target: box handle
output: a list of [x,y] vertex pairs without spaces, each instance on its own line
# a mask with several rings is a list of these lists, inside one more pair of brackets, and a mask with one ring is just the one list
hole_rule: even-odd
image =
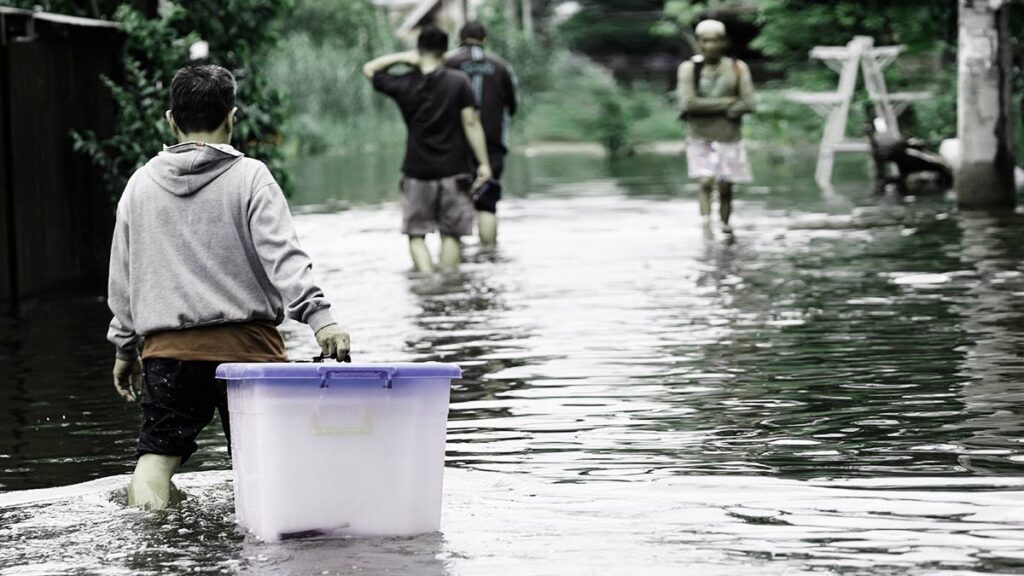
[[371,375],[376,376],[384,380],[383,388],[387,389],[391,389],[393,379],[396,369],[392,367],[372,368],[344,367],[334,367],[330,365],[318,366],[318,371],[320,375],[320,388],[328,388],[327,381],[332,374],[359,375]]

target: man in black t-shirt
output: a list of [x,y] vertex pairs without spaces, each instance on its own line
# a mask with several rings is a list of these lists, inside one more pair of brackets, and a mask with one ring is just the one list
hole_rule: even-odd
[[[445,61],[448,67],[463,71],[468,75],[479,106],[482,123],[487,143],[487,149],[495,179],[500,179],[503,172],[505,155],[508,151],[508,130],[511,117],[517,112],[517,88],[515,75],[510,65],[500,57],[484,50],[486,31],[483,25],[476,21],[466,23],[460,31],[461,46],[448,54]],[[496,244],[497,229],[496,206],[499,194],[481,196],[475,201],[480,239],[483,245],[492,247]]]
[[[372,80],[375,89],[389,96],[397,103],[407,127],[407,141],[402,170],[403,233],[409,236],[411,254],[418,272],[432,272],[433,264],[424,240],[426,234],[439,230],[442,236],[440,262],[443,267],[456,268],[461,260],[461,237],[472,233],[474,212],[470,192],[492,177],[484,133],[468,77],[464,74],[444,67],[443,57],[448,45],[448,35],[434,26],[425,26],[418,37],[417,50],[380,57],[364,65],[362,73]],[[398,65],[409,65],[413,70],[399,76],[388,71]]]

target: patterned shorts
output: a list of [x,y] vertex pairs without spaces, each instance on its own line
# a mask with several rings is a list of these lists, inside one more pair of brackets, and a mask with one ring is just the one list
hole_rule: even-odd
[[745,142],[741,140],[736,142],[720,142],[689,138],[686,143],[686,154],[688,166],[688,177],[693,178],[699,178],[712,177],[720,181],[726,181],[736,183],[745,183],[753,181],[747,153]]

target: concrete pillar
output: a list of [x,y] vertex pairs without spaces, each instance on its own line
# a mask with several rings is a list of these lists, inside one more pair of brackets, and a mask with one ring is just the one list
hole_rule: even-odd
[[966,208],[1011,207],[1015,202],[1013,172],[1011,98],[1011,63],[1008,26],[1009,6],[1004,0],[960,0],[959,16],[958,65],[958,131],[962,152],[962,161],[955,178],[959,204]]

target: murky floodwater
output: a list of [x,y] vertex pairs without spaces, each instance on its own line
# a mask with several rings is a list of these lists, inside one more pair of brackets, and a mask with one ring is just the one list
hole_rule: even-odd
[[[299,232],[318,265],[318,276],[353,335],[355,357],[365,361],[443,360],[462,364],[466,376],[453,387],[442,533],[410,539],[311,541],[267,545],[245,538],[233,528],[227,452],[218,430],[208,430],[178,484],[190,496],[179,509],[155,515],[118,505],[132,461],[137,412],[120,404],[109,382],[110,352],[102,337],[108,314],[100,298],[77,295],[32,303],[21,320],[0,319],[0,491],[0,560],[0,574],[241,572],[263,574],[681,574],[789,574],[818,573],[913,574],[1024,573],[1024,233],[1020,214],[956,213],[946,201],[921,199],[903,204],[869,198],[860,160],[848,160],[836,192],[824,197],[811,184],[812,157],[755,154],[758,184],[739,193],[734,242],[700,225],[694,188],[683,179],[683,163],[671,156],[638,157],[613,166],[587,156],[542,156],[512,161],[498,254],[484,255],[471,246],[461,272],[437,277],[412,276],[399,226],[394,159],[385,155],[314,160],[300,168],[305,186],[295,199]],[[290,324],[283,328],[294,359],[312,355],[316,346],[306,327]]]

